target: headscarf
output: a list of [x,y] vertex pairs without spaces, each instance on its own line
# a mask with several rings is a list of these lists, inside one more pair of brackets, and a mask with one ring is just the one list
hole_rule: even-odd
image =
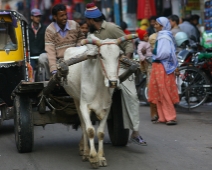
[[162,31],[159,31],[158,35],[157,40],[162,38],[167,37],[171,38],[173,42],[175,42],[174,39],[173,35],[171,31],[171,25],[169,20],[165,17],[160,17],[155,20],[158,22],[162,27],[163,25]]
[[140,27],[141,30],[147,30],[148,26],[149,28],[149,23],[148,19],[142,19],[142,21],[140,23],[141,26]]
[[163,26],[163,29],[161,30],[165,30],[170,31],[171,29],[171,25],[169,21],[166,17],[160,17],[155,20],[159,23],[159,24]]
[[170,45],[171,47],[172,48],[168,49],[165,47],[161,46],[162,48],[157,50],[163,51],[161,50],[170,50],[170,54],[169,58],[165,58],[164,60],[163,56],[154,56],[153,59],[160,60],[161,60],[162,63],[167,74],[172,74],[170,73],[174,72],[178,65],[177,57],[176,56],[175,52],[176,50],[175,43],[173,35],[171,31],[171,25],[169,21],[166,17],[160,17],[156,19],[156,20],[159,24],[163,26],[162,31],[160,31],[158,32],[157,41],[160,40],[160,44],[161,42],[162,44],[165,39],[170,41]]
[[138,29],[136,32],[137,33],[140,40],[142,41],[145,35],[149,33],[145,30]]

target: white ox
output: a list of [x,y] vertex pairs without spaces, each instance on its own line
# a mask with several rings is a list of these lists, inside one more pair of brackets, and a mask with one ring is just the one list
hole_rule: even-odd
[[[113,88],[109,87],[115,87],[119,85],[119,80],[118,76],[119,64],[120,49],[118,45],[122,42],[129,39],[135,38],[135,36],[130,35],[114,40],[108,39],[104,40],[100,40],[93,36],[92,35],[92,40],[83,40],[81,44],[85,46],[78,47],[74,47],[68,48],[65,52],[64,56],[64,60],[67,60],[81,54],[83,55],[87,54],[92,55],[98,54],[95,59],[89,59],[80,63],[73,65],[69,67],[69,72],[67,76],[67,85],[63,85],[68,94],[74,98],[75,103],[81,122],[81,127],[83,132],[83,136],[80,145],[80,151],[82,155],[82,158],[84,161],[89,160],[93,168],[97,168],[100,166],[106,166],[107,162],[104,153],[103,146],[104,132],[105,126],[111,105],[112,101]],[[90,117],[91,110],[95,113],[97,118],[99,119],[100,123],[97,129],[98,145],[98,152],[96,151],[94,141],[95,134],[95,130],[93,126]],[[88,52],[88,46],[95,47],[95,49],[89,48]],[[87,44],[95,44],[93,45],[85,45]],[[90,149],[88,146],[88,139],[89,143]]]

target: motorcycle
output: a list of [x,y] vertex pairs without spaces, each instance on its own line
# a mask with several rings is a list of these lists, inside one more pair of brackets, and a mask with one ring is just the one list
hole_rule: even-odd
[[[208,98],[208,97],[211,93],[210,86],[211,88],[211,82],[209,78],[210,76],[211,78],[212,62],[212,54],[209,49],[204,49],[199,43],[195,43],[191,45],[187,42],[185,41],[181,46],[182,50],[177,54],[179,65],[179,76],[176,77],[176,81],[177,83],[180,100],[179,104],[178,105],[184,108],[195,108],[203,104]],[[189,38],[196,42],[194,37]]]
[[[138,96],[139,101],[142,102],[143,102],[148,105],[148,95],[147,80],[147,74],[146,72],[142,72],[140,69],[136,74],[135,81],[136,88]],[[135,61],[140,62],[140,60],[137,53],[134,53],[133,58]],[[150,64],[152,63],[148,60],[145,60]]]

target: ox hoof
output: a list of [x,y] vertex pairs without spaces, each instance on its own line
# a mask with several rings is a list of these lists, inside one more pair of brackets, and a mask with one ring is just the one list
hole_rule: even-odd
[[82,161],[84,162],[89,161],[89,155],[82,155]]
[[82,156],[84,152],[83,150],[79,150],[79,155]]
[[107,165],[107,161],[105,157],[99,157],[99,166],[102,167],[106,167]]
[[98,169],[99,167],[99,162],[98,157],[94,158],[89,158],[89,161],[93,169]]
[[99,167],[99,163],[97,162],[93,163],[91,163],[91,167],[94,169],[98,169]]

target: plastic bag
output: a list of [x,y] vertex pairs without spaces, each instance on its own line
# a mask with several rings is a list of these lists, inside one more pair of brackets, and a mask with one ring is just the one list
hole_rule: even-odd
[[212,48],[212,32],[206,33],[208,32],[204,32],[202,36],[202,46],[205,48]]

